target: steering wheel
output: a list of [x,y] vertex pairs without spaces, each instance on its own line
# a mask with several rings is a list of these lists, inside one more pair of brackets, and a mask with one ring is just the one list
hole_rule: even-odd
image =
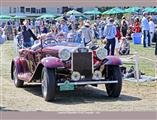
[[45,39],[43,43],[43,44],[48,45],[49,44],[53,44],[59,42],[55,39],[49,38],[47,39]]

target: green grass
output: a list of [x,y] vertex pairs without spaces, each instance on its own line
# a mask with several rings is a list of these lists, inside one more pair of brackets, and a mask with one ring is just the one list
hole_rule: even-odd
[[[153,47],[143,48],[143,45],[135,45],[131,42],[133,41],[129,42],[131,43],[131,55],[134,55],[136,50],[137,54],[138,52],[139,60],[139,67],[140,71],[145,73],[146,75],[155,76],[155,62],[153,62],[146,59],[150,59],[154,61],[155,61],[155,57],[154,53],[155,55],[155,49],[153,45]],[[125,66],[129,67],[132,65],[126,65]],[[143,57],[145,58],[140,58]]]

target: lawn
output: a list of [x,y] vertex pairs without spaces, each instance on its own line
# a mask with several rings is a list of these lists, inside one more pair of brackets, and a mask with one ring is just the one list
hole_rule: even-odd
[[134,55],[136,50],[137,54],[138,52],[139,62],[139,67],[140,71],[145,73],[146,75],[155,76],[155,54],[154,56],[155,52],[155,47],[153,44],[152,47],[147,48],[143,48],[143,45],[134,45],[131,41],[131,55]]

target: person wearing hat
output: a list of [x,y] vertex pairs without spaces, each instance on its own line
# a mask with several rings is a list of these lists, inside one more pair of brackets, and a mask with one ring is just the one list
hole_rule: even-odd
[[67,33],[69,32],[68,26],[65,20],[63,19],[61,19],[59,29],[60,27],[60,32]]
[[82,17],[80,17],[78,21],[78,29],[81,29],[83,27],[84,23],[84,22]]
[[147,18],[147,14],[145,11],[143,14],[143,17],[141,21],[141,24],[143,36],[143,47],[151,46],[150,45],[150,36],[149,29],[150,31],[149,23]]
[[[115,39],[117,31],[116,33],[116,27],[113,23],[114,21],[112,17],[111,19],[110,17],[109,22],[105,27],[104,32],[105,39],[107,40],[107,43],[105,47],[107,49],[108,53],[109,56],[111,51],[111,55],[114,55],[115,47],[115,43],[116,43]],[[110,47],[111,45],[111,49],[110,51]]]
[[92,41],[93,37],[92,36],[92,32],[90,26],[90,21],[86,21],[85,24],[81,29],[81,34],[82,32],[81,38],[82,36],[82,42],[83,42],[85,46],[90,42]]

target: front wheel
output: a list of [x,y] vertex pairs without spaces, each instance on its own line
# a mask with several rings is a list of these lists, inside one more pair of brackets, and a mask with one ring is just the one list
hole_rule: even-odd
[[13,77],[14,85],[17,87],[23,87],[24,83],[24,81],[18,79],[18,76],[16,66],[14,64],[13,71]]
[[53,69],[46,68],[44,67],[42,71],[41,78],[42,86],[41,84],[42,90],[42,94],[46,102],[47,101],[51,101],[55,98],[56,86],[55,73]]
[[117,80],[118,82],[119,83],[107,84],[106,83],[106,88],[108,96],[111,97],[116,97],[114,98],[119,97],[120,93],[121,93],[122,85],[122,76],[121,71],[119,66],[107,66],[108,68],[108,73],[109,75],[107,79],[112,80]]

